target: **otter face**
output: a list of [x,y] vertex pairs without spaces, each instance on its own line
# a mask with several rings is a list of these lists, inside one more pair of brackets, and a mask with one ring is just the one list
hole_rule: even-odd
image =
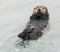
[[38,12],[40,12],[44,14],[48,14],[48,11],[46,7],[44,6],[36,6],[33,11],[33,15],[34,14]]

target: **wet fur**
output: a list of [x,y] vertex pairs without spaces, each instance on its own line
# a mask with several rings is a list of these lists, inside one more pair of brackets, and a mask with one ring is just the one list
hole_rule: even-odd
[[45,27],[46,28],[48,24],[49,18],[49,14],[47,13],[43,14],[42,12],[38,12],[36,13],[34,15],[34,13],[31,15],[30,20],[28,24],[24,30],[23,29],[23,33],[22,31],[18,36],[20,39],[21,37],[23,41],[28,40],[35,40],[42,36],[43,35],[43,31]]

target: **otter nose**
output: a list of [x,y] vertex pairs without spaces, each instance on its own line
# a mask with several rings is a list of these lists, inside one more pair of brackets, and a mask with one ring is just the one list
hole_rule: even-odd
[[38,9],[39,12],[42,10]]

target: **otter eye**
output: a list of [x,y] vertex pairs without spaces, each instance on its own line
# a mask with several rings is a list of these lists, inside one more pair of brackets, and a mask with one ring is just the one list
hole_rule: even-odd
[[41,9],[46,9],[44,8],[43,8]]
[[38,9],[36,8],[35,8],[33,9]]
[[36,9],[35,7],[34,9]]

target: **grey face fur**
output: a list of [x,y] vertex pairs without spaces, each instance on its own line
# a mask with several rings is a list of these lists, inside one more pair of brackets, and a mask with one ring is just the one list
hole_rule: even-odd
[[45,30],[43,29],[47,27],[49,19],[49,16],[47,8],[43,6],[37,6],[39,7],[35,7],[32,15],[30,18],[30,20],[28,24],[24,30],[23,31],[23,32],[18,35],[18,37],[23,39],[23,41],[28,40],[35,40],[42,36],[43,34],[43,32],[41,31]]

